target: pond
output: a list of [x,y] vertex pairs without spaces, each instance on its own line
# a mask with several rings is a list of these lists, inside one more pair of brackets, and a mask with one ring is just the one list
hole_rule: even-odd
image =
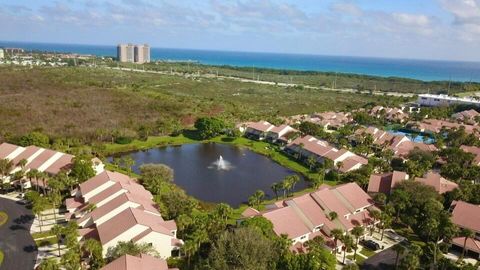
[[[133,168],[134,172],[139,173],[139,168],[142,164],[153,163],[159,163],[166,164],[174,170],[174,182],[192,196],[203,201],[216,203],[223,202],[235,207],[248,201],[248,197],[252,195],[258,188],[266,193],[266,199],[275,198],[270,186],[275,182],[279,182],[286,176],[295,172],[279,165],[265,156],[255,153],[247,149],[224,144],[206,143],[204,144],[188,144],[180,146],[171,146],[128,153],[122,156],[130,155],[136,162]],[[309,185],[303,180],[296,185],[295,190],[305,189]]]

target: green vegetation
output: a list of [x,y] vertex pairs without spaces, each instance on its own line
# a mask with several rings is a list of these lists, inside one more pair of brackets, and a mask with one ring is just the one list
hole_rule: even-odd
[[[353,89],[360,91],[408,92],[419,93],[446,93],[446,89],[450,89],[449,93],[480,91],[480,84],[476,83],[466,83],[442,81],[428,82],[413,79],[392,77],[387,78],[383,77],[353,74],[329,72],[301,71],[262,68],[219,66],[212,66],[193,63],[174,63],[161,62],[142,65],[145,70],[152,70],[185,74],[198,75],[196,76],[210,74],[210,77],[222,76],[233,77],[266,81],[278,83],[297,84],[300,89],[308,86],[332,88],[331,87]],[[139,67],[129,64],[122,64],[126,67],[137,68]]]
[[[366,257],[370,257],[376,254],[375,253],[375,252],[367,248],[364,248],[358,252],[360,253],[366,256]],[[360,256],[356,257],[358,258],[362,257]]]
[[4,258],[4,254],[2,250],[0,250],[0,267],[3,262]]
[[0,226],[4,225],[8,220],[8,216],[6,212],[2,211],[0,211]]
[[39,132],[49,136],[49,142],[57,149],[68,149],[93,142],[108,142],[127,143],[135,139],[145,140],[150,136],[176,134],[185,127],[191,127],[198,117],[215,117],[229,123],[237,123],[243,121],[265,119],[273,121],[279,117],[321,111],[359,108],[371,103],[401,102],[404,98],[373,96],[368,94],[342,93],[331,91],[282,87],[211,78],[192,79],[187,77],[113,70],[75,67],[53,68],[36,67],[32,68],[14,67],[0,67],[0,98],[8,100],[0,107],[0,129],[5,140],[17,143],[26,143],[39,138],[41,142],[46,138],[31,136],[31,132]]

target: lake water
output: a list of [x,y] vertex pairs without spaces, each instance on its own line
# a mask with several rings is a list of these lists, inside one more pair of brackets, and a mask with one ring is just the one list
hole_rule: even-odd
[[[216,51],[183,49],[151,48],[151,60],[177,60],[182,61],[191,60],[210,65],[224,65],[244,67],[256,67],[293,70],[349,73],[380,76],[385,77],[400,77],[431,81],[435,80],[469,81],[480,82],[480,62],[444,61],[400,59],[361,57],[294,54],[266,53],[248,52]],[[0,41],[0,47],[19,47],[29,50],[34,50],[56,52],[68,52],[101,56],[116,56],[116,46],[63,44]]]
[[[275,198],[270,186],[275,182],[279,182],[286,176],[295,172],[281,166],[264,156],[255,153],[247,149],[221,144],[208,143],[206,144],[189,144],[181,146],[173,146],[158,148],[153,148],[146,151],[133,152],[125,155],[129,155],[137,162],[133,169],[138,174],[140,165],[150,163],[162,163],[171,167],[174,171],[174,183],[181,187],[190,195],[203,201],[216,203],[225,202],[235,207],[247,201],[249,197],[258,189],[262,190],[267,194],[267,198]],[[220,155],[233,166],[228,170],[217,170],[213,163],[218,160]],[[308,187],[306,182],[302,181],[296,185],[296,190]]]

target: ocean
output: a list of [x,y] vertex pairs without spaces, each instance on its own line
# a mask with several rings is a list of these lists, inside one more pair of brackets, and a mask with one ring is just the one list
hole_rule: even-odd
[[[307,71],[313,71],[347,73],[387,77],[399,77],[415,79],[426,81],[445,81],[480,82],[480,62],[443,61],[433,60],[422,60],[400,59],[361,57],[294,54],[264,53],[247,52],[215,51],[183,49],[151,48],[151,60],[196,61],[202,64],[213,65],[225,65],[243,67],[268,68]],[[19,47],[28,50],[33,50],[90,54],[100,56],[116,56],[116,46],[60,44],[16,42],[0,41],[0,47]]]

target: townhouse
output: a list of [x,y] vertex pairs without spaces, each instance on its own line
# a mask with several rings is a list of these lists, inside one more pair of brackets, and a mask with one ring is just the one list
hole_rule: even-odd
[[469,109],[471,110],[466,110],[453,114],[452,117],[454,120],[468,124],[474,124],[476,123],[475,118],[477,118],[480,114],[480,113],[473,109]]
[[[13,167],[9,174],[13,174],[23,169],[25,173],[31,170],[36,170],[51,175],[55,175],[62,171],[66,171],[70,170],[73,163],[74,156],[72,155],[36,146],[30,146],[24,147],[2,142],[0,145],[0,159],[5,159],[9,160],[13,163]],[[97,157],[92,160],[92,165],[97,175],[103,171],[104,171],[104,165]],[[22,181],[23,188],[28,188],[33,185],[31,184],[43,186],[44,182],[43,181],[34,182],[26,181]],[[3,180],[6,182],[10,182],[10,177],[8,176]],[[26,161],[26,163],[22,167],[22,161]],[[11,184],[21,184],[19,182]],[[47,184],[48,180],[44,183]]]
[[292,155],[297,155],[299,159],[305,159],[312,157],[319,163],[323,163],[326,158],[333,161],[334,166],[337,166],[338,170],[342,172],[346,172],[358,169],[362,166],[367,164],[368,160],[345,149],[338,149],[332,146],[327,142],[309,135],[307,136],[297,138],[285,147],[286,152]]
[[167,262],[163,259],[158,258],[145,254],[141,254],[137,256],[130,255],[126,254],[118,258],[101,268],[101,270],[178,270],[178,268],[168,268]]
[[382,117],[392,122],[397,122],[402,123],[408,120],[409,116],[410,115],[406,112],[405,112],[403,107],[401,108],[394,108],[379,106],[374,106],[369,112],[370,115],[375,117],[378,118]]
[[410,123],[409,126],[413,129],[420,132],[433,133],[439,133],[446,129],[447,130],[464,128],[465,132],[469,134],[472,134],[476,136],[480,136],[480,131],[476,125],[473,125],[453,122],[444,120],[434,119],[427,119],[420,122]]
[[76,220],[79,226],[80,239],[95,238],[102,244],[104,257],[110,247],[114,247],[121,241],[132,241],[140,243],[147,243],[153,246],[162,258],[166,258],[176,255],[183,242],[176,237],[177,229],[175,221],[164,221],[154,202],[152,194],[134,180],[127,176],[117,172],[105,171],[79,185],[77,189],[72,192],[75,197],[65,200],[67,211],[66,218]]
[[267,132],[271,130],[276,127],[274,125],[266,121],[258,121],[260,122],[255,122],[247,123],[244,132],[246,137],[248,137],[257,140],[263,140],[267,137]]
[[[401,182],[409,179],[409,175],[403,172],[395,171],[390,173],[380,174],[371,174],[369,182],[368,189],[367,189],[369,193],[379,193],[390,194],[392,190],[397,184]],[[444,178],[439,174],[433,171],[429,171],[422,177],[417,177],[413,179],[413,180],[432,187],[440,194],[452,191],[457,188],[458,188],[458,184],[455,183]]]
[[395,135],[386,131],[381,130],[375,127],[369,127],[367,128],[361,128],[356,131],[353,140],[358,140],[358,137],[363,137],[368,134],[372,136],[373,140],[373,143],[379,147],[389,149],[393,151],[395,156],[404,158],[407,157],[410,152],[411,151],[416,148],[425,151],[433,152],[438,150],[434,145],[411,141],[407,136],[403,135]]
[[[451,218],[452,222],[462,229],[467,229],[471,230],[475,235],[471,238],[466,239],[466,250],[472,255],[480,260],[480,205],[476,205],[461,201],[453,201],[451,205],[452,216]],[[465,242],[465,237],[455,237],[451,240],[451,244],[459,250],[463,249]]]
[[[243,217],[262,216],[272,222],[274,232],[278,235],[286,235],[292,242],[292,250],[300,252],[304,251],[303,243],[318,236],[324,238],[329,249],[334,250],[335,246],[333,237],[331,233],[332,229],[340,229],[344,232],[348,232],[356,226],[360,226],[369,227],[374,225],[374,220],[371,218],[369,210],[376,209],[373,199],[366,193],[355,183],[348,183],[334,187],[324,185],[314,192],[277,202],[271,205],[267,206],[267,210],[260,212],[251,210],[244,212]],[[336,212],[336,218],[331,219],[331,212]],[[341,243],[337,248],[341,249]]]
[[340,128],[348,124],[353,122],[353,118],[351,114],[352,113],[336,112],[325,112],[321,113],[316,113],[311,115],[308,121],[323,126],[324,130],[327,132],[331,132]]
[[459,147],[465,152],[473,154],[475,156],[473,162],[473,164],[479,166],[480,164],[480,147],[472,146],[463,145]]
[[291,141],[291,135],[297,133],[299,131],[288,125],[284,125],[276,126],[266,121],[260,121],[258,122],[253,122],[247,123],[240,125],[239,130],[244,133],[246,137],[257,140],[265,140],[269,142],[274,143],[285,144]]

